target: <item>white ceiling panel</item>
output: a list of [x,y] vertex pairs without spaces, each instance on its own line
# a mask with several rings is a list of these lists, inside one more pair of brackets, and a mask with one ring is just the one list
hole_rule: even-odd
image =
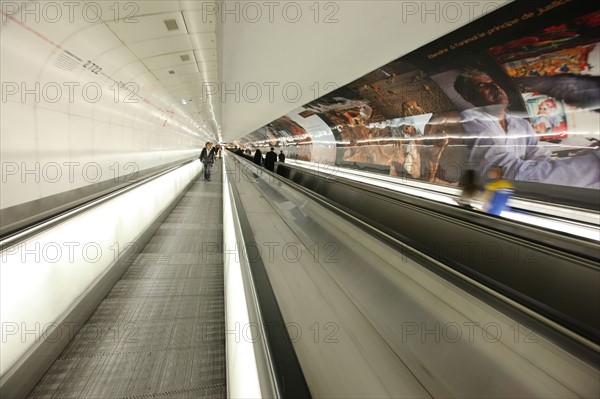
[[[2,21],[14,21],[18,24],[23,24],[31,34],[41,36],[55,43],[62,43],[67,39],[77,34],[85,33],[84,31],[96,25],[102,25],[101,21],[94,18],[91,19],[84,16],[82,11],[84,3],[78,4],[58,2],[49,2],[45,4],[21,1],[6,1],[2,0],[2,11],[6,12],[2,17]],[[12,25],[9,23],[1,23],[0,29],[4,34],[4,29]]]
[[[173,76],[190,74],[199,72],[197,64],[185,64],[177,66],[174,66],[166,68],[157,69],[152,71],[159,80],[173,77]],[[172,74],[168,72],[175,72]]]
[[[186,26],[181,12],[175,12],[173,13],[167,13],[138,17],[138,23],[132,23],[112,22],[107,24],[111,30],[127,44],[165,37],[187,34]],[[178,29],[169,31],[164,21],[168,20],[175,21],[177,25]]]
[[152,72],[148,71],[148,70],[140,60],[139,63],[146,71],[146,72],[141,73],[138,75],[133,77],[133,80],[141,86],[143,87],[155,85],[155,86],[159,85],[159,81],[156,78]]
[[209,107],[207,102],[201,99],[203,98],[200,97],[191,97],[192,100],[195,108],[193,114],[194,112],[194,118],[198,119],[202,119],[210,115],[210,107]]
[[177,97],[181,96],[186,99],[190,99],[195,97],[207,98],[205,97],[207,96],[202,94],[207,92],[207,89],[202,85],[197,83],[195,84],[187,84],[174,86],[170,86],[166,88],[170,93]]
[[198,61],[200,62],[217,61],[218,59],[217,50],[215,49],[206,49],[204,50],[195,50],[194,52]]
[[194,49],[216,49],[217,47],[216,33],[197,33],[195,34],[190,34],[190,39]]
[[[194,102],[195,104],[199,104],[208,105],[208,101],[205,98],[209,96],[193,95],[195,96],[190,97]],[[216,103],[213,102],[212,105],[214,107],[218,107],[218,102]]]
[[[193,100],[194,97],[198,97],[198,92],[201,93],[201,89],[194,90],[194,88],[189,87],[185,87],[178,90],[168,91],[174,96],[172,97],[176,99],[177,103],[181,104],[182,99],[188,100]],[[203,107],[205,102],[210,98],[205,97],[203,101],[197,107]],[[202,95],[200,93],[200,98],[202,98]]]
[[187,83],[190,82],[210,82],[212,83],[217,82],[218,76],[218,71],[209,71],[207,72],[181,74],[169,75],[169,78],[161,78],[160,81],[167,87],[170,85],[177,84],[177,82]]
[[[193,63],[197,60],[195,60],[194,52],[190,51],[185,52],[177,53],[172,53],[155,57],[144,59],[144,63],[149,69],[153,70],[165,68],[172,66],[179,66],[185,64]],[[189,57],[189,61],[183,61],[181,56],[185,57],[185,56]]]
[[218,63],[216,62],[202,62],[197,64],[200,71],[218,71]]
[[219,71],[203,71],[202,74],[203,80],[207,81],[211,81],[213,82],[217,80],[219,76]]
[[161,79],[161,83],[167,88],[181,84],[188,84],[197,83],[201,84],[204,79],[201,75],[196,73],[197,74],[191,74],[180,76],[174,75],[174,77],[169,78]]
[[188,99],[197,96],[202,96],[202,93],[207,90],[201,85],[186,85],[173,88],[169,88],[168,91],[174,96]]
[[[93,60],[102,54],[108,51],[122,46],[122,42],[103,24],[96,24],[86,29],[81,31],[69,37],[61,44],[64,48],[68,48],[70,52],[81,58],[85,61],[89,60]],[[93,45],[90,45],[90,37],[94,38]]]
[[134,81],[141,85],[152,82],[156,82],[156,78],[150,73],[145,65],[141,61],[137,61],[126,65],[114,74],[113,78],[118,79],[124,82]]
[[195,119],[202,119],[208,116],[209,116],[210,112],[208,108],[205,103],[201,103],[199,107],[197,103],[195,102],[199,99],[197,97],[193,97],[192,100],[193,100],[192,104],[196,104],[195,107],[196,107],[192,114]]
[[188,97],[183,97],[187,99],[200,96],[202,98],[206,98],[207,93],[209,92],[207,88],[204,85],[197,83],[193,84],[188,84],[173,86],[168,87],[167,90],[175,96],[179,96],[188,93]]
[[181,8],[176,0],[163,1],[151,0],[138,0],[134,1],[128,0],[124,0],[94,1],[86,0],[86,11],[91,20],[94,12],[99,11],[101,18],[105,23],[114,22],[125,24],[134,24],[138,22],[141,17],[147,15],[177,11]]
[[188,0],[178,0],[182,10],[204,10],[208,13],[214,13],[215,8],[216,4],[216,1],[210,1]]
[[129,44],[128,47],[140,58],[150,58],[164,54],[184,52],[193,49],[189,35],[178,35],[180,36],[162,38]]
[[188,11],[184,11],[183,13],[188,31],[190,33],[200,33],[215,32],[216,28],[216,21],[215,14],[206,11],[202,10]]
[[167,89],[172,96],[177,99],[177,102],[180,102],[181,99],[185,99],[188,100],[199,95],[201,95],[202,89],[201,87],[180,86],[176,88],[171,88]]
[[102,67],[104,72],[110,75],[115,73],[125,66],[134,62],[137,60],[137,57],[132,53],[130,49],[122,45],[122,46],[112,49],[106,52],[92,61]]

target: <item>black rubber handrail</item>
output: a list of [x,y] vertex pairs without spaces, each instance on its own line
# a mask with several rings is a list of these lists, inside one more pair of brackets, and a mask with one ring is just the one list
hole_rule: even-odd
[[[530,290],[527,285],[518,289],[477,269],[477,265],[466,265],[430,249],[426,243],[397,232],[385,224],[388,220],[374,220],[352,208],[368,205],[349,197],[354,193],[346,190],[342,196],[339,192],[335,201],[331,199],[331,193],[340,182],[333,179],[317,178],[323,180],[320,186],[313,181],[310,185],[304,180],[285,173],[285,169],[290,169],[288,164],[278,164],[278,173],[283,172],[279,168],[283,167],[285,177],[271,175],[334,211],[354,219],[369,229],[373,229],[371,233],[398,247],[403,255],[419,257],[418,261],[431,270],[461,287],[476,286],[467,291],[484,300],[486,296],[496,298],[495,307],[499,298],[502,308],[512,311],[525,320],[536,321],[538,331],[549,337],[559,337],[558,341],[567,339],[569,348],[593,362],[597,360],[599,343],[597,303],[580,303],[579,296],[597,296],[599,290],[580,287],[576,285],[568,286],[571,279],[588,283],[592,285],[597,283],[598,265],[592,261],[578,258],[577,271],[581,274],[587,270],[597,277],[586,282],[585,278],[572,277],[567,269],[563,279],[544,281],[544,275],[536,281],[528,282],[532,284],[534,289]],[[540,244],[530,244],[526,240],[513,238],[509,234],[497,233],[494,228],[504,221],[499,218],[467,211],[457,207],[445,206],[455,211],[466,213],[465,220],[457,220],[447,216],[439,217],[447,223],[455,223],[477,234],[494,234],[499,242],[511,240],[524,243],[547,257],[557,256],[565,265],[565,260],[576,259],[573,255],[563,253]],[[561,284],[574,293],[569,297],[573,303],[560,307],[560,296],[565,297],[565,293],[556,292],[558,303],[552,303],[554,294],[545,297],[552,299],[548,304],[536,297],[536,289],[557,286],[561,288]],[[419,209],[415,205],[388,198],[355,186],[343,185],[357,193],[378,199],[397,209]],[[469,215],[476,215],[490,221],[490,228],[485,228],[467,220]],[[565,312],[565,306],[573,309],[585,307],[587,313],[581,316]],[[425,203],[429,205],[444,205],[412,196],[411,201]],[[307,171],[307,179],[317,179],[314,171]],[[371,212],[377,213],[379,207],[368,207]],[[422,262],[425,257],[437,264],[432,266],[429,261]],[[425,214],[435,215],[435,212],[427,210]],[[509,265],[508,270],[512,267],[519,269],[519,265]],[[440,265],[448,270],[441,270]],[[516,227],[520,227],[517,223],[513,223]],[[527,262],[522,263],[527,268]]]
[[[274,368],[274,374],[280,397],[285,398],[304,398],[311,399],[311,395],[291,340],[263,261],[260,255],[246,258],[250,268],[263,324],[263,328]],[[245,247],[251,249],[256,248],[253,232],[240,198],[236,185],[231,183],[233,201],[236,205],[236,209]],[[239,161],[235,158],[234,163]]]

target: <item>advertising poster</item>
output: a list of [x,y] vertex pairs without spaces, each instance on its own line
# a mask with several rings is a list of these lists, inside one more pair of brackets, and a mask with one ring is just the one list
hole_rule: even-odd
[[[458,30],[371,72],[341,88],[306,105],[296,114],[303,118],[318,118],[330,129],[336,150],[319,157],[319,162],[354,168],[442,185],[457,185],[466,170],[473,170],[483,179],[491,166],[500,166],[506,178],[518,182],[600,190],[600,5],[583,0],[533,1],[512,3]],[[291,136],[306,137],[305,145],[322,130],[313,123],[307,129],[290,126],[290,120],[300,127],[302,119],[286,116],[268,125]],[[297,150],[296,159],[310,160],[313,146],[305,146],[306,151]]]
[[599,42],[600,12],[597,5],[579,1],[525,2],[526,7],[512,7],[506,12],[488,16],[407,56],[410,61],[419,66],[451,100],[460,122],[454,140],[463,155],[453,157],[454,162],[459,162],[462,170],[473,169],[482,177],[491,166],[500,166],[507,178],[514,181],[600,189],[600,154],[599,150],[600,130],[600,55]]

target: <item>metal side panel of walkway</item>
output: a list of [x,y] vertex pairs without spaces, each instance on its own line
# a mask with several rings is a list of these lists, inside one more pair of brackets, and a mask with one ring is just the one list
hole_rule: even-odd
[[113,289],[101,303],[81,330],[30,394],[33,398],[201,398],[226,396],[223,267],[221,250],[222,244],[222,188],[220,168],[215,168],[212,182],[205,182],[199,177]]

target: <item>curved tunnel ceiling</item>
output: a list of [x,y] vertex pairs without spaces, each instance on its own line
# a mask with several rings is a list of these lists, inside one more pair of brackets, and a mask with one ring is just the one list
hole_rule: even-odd
[[[47,18],[26,27],[50,41],[97,63],[109,77],[121,82],[136,81],[141,91],[161,100],[157,107],[165,109],[202,136],[221,141],[231,141],[240,138],[284,114],[393,60],[506,4],[512,0],[448,2],[442,1],[286,1],[264,2],[176,0],[166,1],[126,1],[96,2],[87,0],[71,4],[88,9],[101,15],[97,22],[90,24],[89,20],[70,23],[52,23]],[[3,20],[19,14],[21,7],[40,7],[42,13],[47,5],[39,2],[3,2]]]

